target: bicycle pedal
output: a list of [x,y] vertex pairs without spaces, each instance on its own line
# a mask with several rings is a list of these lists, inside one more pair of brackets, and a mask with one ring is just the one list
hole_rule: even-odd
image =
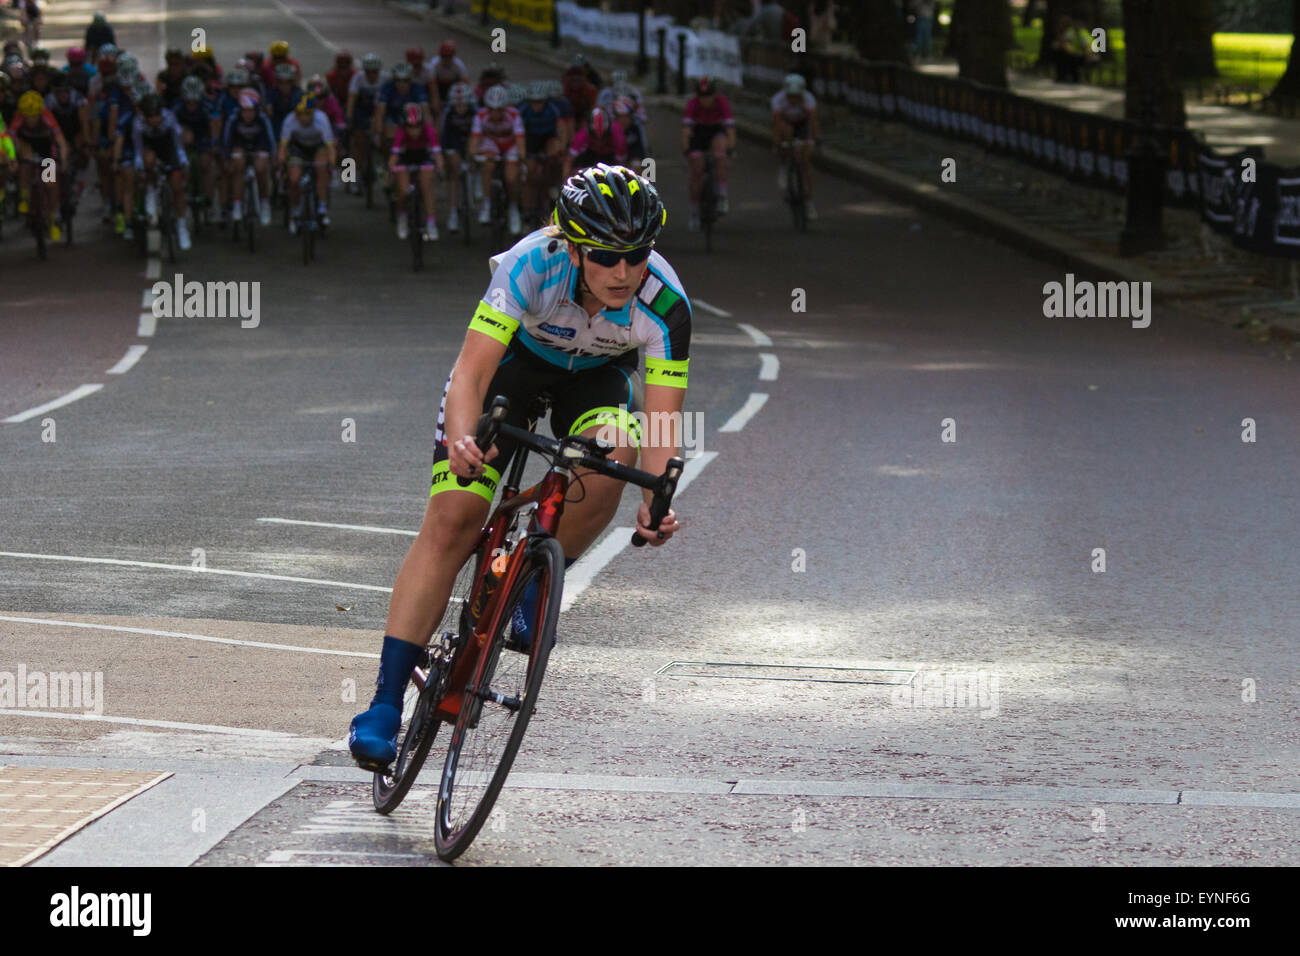
[[359,768],[368,772],[380,773],[386,776],[392,776],[393,772],[392,765],[383,763],[376,761],[359,758],[353,757],[354,762]]

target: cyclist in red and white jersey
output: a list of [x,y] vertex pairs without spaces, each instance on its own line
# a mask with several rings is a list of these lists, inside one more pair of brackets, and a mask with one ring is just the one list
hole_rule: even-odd
[[508,198],[508,227],[511,234],[518,235],[521,231],[519,166],[526,149],[524,129],[519,111],[508,103],[508,93],[502,85],[496,85],[487,89],[484,99],[485,105],[475,117],[467,150],[468,154],[476,157],[481,165],[482,200],[479,222],[486,225],[490,220],[490,194],[493,172],[497,161],[504,162],[504,176]]

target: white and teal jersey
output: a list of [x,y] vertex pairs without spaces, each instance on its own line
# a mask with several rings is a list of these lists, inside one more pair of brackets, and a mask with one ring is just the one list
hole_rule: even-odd
[[514,338],[535,356],[557,367],[579,370],[595,367],[642,346],[646,352],[646,384],[686,388],[692,311],[679,279],[663,255],[652,251],[642,284],[633,298],[619,310],[605,309],[592,316],[575,300],[579,272],[569,261],[566,242],[538,229],[490,260],[493,278],[468,327],[508,345]]

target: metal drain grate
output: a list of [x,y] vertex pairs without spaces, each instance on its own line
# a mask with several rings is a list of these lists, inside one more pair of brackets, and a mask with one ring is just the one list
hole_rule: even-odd
[[[815,682],[868,685],[898,686],[910,684],[918,672],[918,669],[902,669],[724,662],[670,661],[655,672],[656,676]],[[891,679],[854,679],[838,675],[849,674],[906,675]],[[713,672],[675,670],[685,667],[714,669]],[[746,670],[750,673],[738,672]]]

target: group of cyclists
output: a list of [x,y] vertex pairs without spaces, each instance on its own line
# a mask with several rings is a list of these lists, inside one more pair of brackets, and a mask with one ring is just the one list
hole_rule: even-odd
[[[363,172],[374,171],[395,198],[397,234],[407,239],[408,185],[416,178],[424,206],[424,240],[438,240],[436,170],[447,185],[447,230],[458,231],[462,214],[458,177],[467,162],[479,167],[473,182],[480,224],[488,222],[490,185],[500,166],[508,201],[508,229],[513,236],[545,219],[563,176],[600,162],[640,165],[649,152],[642,95],[617,71],[606,86],[582,56],[555,82],[510,83],[501,64],[489,63],[474,82],[449,39],[430,57],[416,46],[388,70],[373,52],[356,60],[349,51],[339,51],[329,71],[305,78],[286,41],[272,42],[266,56],[254,49],[225,70],[208,47],[167,50],[162,70],[148,77],[136,56],[109,43],[68,48],[65,65],[52,64],[49,52],[37,47],[24,57],[19,43],[6,43],[0,79],[0,195],[16,186],[18,214],[27,214],[33,188],[49,189],[47,209],[58,209],[58,178],[70,173],[80,195],[86,184],[78,177],[94,163],[104,221],[126,239],[158,214],[158,189],[170,190],[179,248],[191,248],[187,203],[193,199],[205,204],[208,220],[219,224],[253,214],[269,226],[273,197],[284,195],[291,209],[297,209],[303,166],[314,166],[318,221],[328,227],[330,184],[341,180],[352,194],[362,193]],[[258,180],[259,209],[244,211],[241,185],[250,167]],[[60,222],[49,216],[49,239],[60,239]],[[55,161],[59,176],[41,176],[46,159]],[[288,230],[296,233],[297,217],[289,216]]]
[[[158,215],[158,190],[169,189],[179,248],[192,247],[187,214],[191,199],[203,205],[207,220],[218,224],[254,215],[269,226],[276,196],[298,210],[303,168],[313,166],[317,221],[328,227],[331,183],[341,181],[356,195],[372,171],[394,198],[397,235],[408,239],[408,187],[416,180],[424,209],[423,240],[438,240],[436,170],[446,189],[446,228],[455,233],[473,209],[461,209],[463,192],[478,204],[478,222],[488,223],[490,185],[500,169],[507,202],[507,228],[512,236],[545,223],[561,182],[577,170],[603,163],[639,169],[651,153],[642,95],[616,70],[607,84],[580,54],[556,81],[510,82],[502,65],[492,61],[474,79],[448,39],[431,58],[414,46],[388,70],[374,52],[357,59],[340,50],[327,72],[306,77],[285,41],[271,42],[267,55],[252,49],[226,70],[206,46],[167,50],[162,68],[150,78],[136,56],[107,42],[69,48],[62,66],[37,46],[26,57],[17,41],[5,44],[0,83],[0,218],[4,213],[3,190],[16,187],[18,214],[27,214],[33,188],[47,189],[45,209],[59,209],[58,178],[40,175],[46,159],[83,189],[82,171],[94,163],[104,222],[128,240]],[[681,147],[690,167],[690,230],[699,229],[698,201],[705,153],[713,154],[719,214],[728,212],[728,167],[736,136],[731,106],[713,78],[698,80],[683,117]],[[795,148],[811,198],[810,146],[817,135],[816,104],[801,75],[791,74],[772,101],[774,146]],[[250,167],[256,175],[260,208],[243,210],[243,181]],[[470,189],[457,188],[466,163],[478,166]],[[48,217],[49,239],[60,239],[58,216]],[[288,215],[287,230],[297,232],[297,216]]]

